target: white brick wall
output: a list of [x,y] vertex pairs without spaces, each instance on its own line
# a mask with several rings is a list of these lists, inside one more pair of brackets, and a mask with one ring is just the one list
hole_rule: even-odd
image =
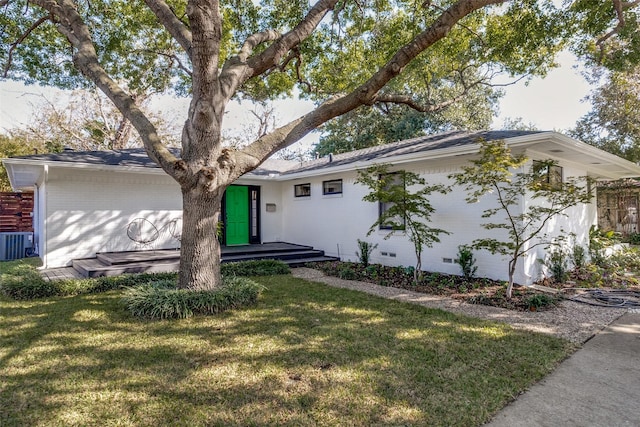
[[[39,244],[47,268],[70,265],[72,259],[90,257],[100,252],[174,248],[179,247],[179,242],[172,237],[167,226],[171,221],[182,217],[182,199],[178,185],[167,175],[52,168],[47,181],[40,192],[44,201],[43,216],[46,220],[46,242]],[[261,235],[263,241],[281,241],[282,211],[280,183],[241,179],[236,183],[243,185],[257,185],[261,187]],[[158,239],[147,245],[136,243],[127,237],[127,226],[136,218],[144,218],[160,230]],[[276,212],[266,212],[266,203],[276,203]]]
[[[356,172],[345,172],[318,177],[297,179],[283,182],[283,235],[285,241],[308,244],[324,250],[329,255],[339,256],[344,260],[356,261],[357,239],[364,240],[379,246],[372,254],[372,262],[393,265],[414,266],[416,262],[413,246],[403,233],[396,233],[386,240],[387,231],[377,230],[367,237],[369,226],[376,221],[378,214],[378,204],[365,202],[361,198],[369,192],[364,186],[355,184]],[[455,263],[444,263],[443,258],[456,259],[460,244],[469,244],[477,238],[506,236],[506,231],[483,229],[482,223],[497,222],[504,216],[500,213],[490,220],[480,217],[484,210],[495,205],[495,198],[491,195],[484,196],[478,203],[468,204],[465,200],[466,194],[461,187],[454,186],[452,191],[445,196],[435,192],[430,199],[435,211],[432,216],[432,226],[450,231],[450,235],[441,234],[441,243],[434,243],[433,248],[425,248],[422,257],[422,268],[427,271],[460,274],[460,266]],[[549,224],[546,231],[551,235],[558,235],[561,229],[576,233],[579,242],[587,242],[589,226],[595,222],[595,209],[593,205],[586,208],[577,207],[569,211],[569,218],[561,217]],[[464,160],[458,160],[422,162],[400,165],[389,170],[404,169],[419,173],[431,184],[453,184],[448,175],[458,171]],[[501,280],[507,280],[507,258],[484,251],[475,251],[478,269],[478,276]],[[540,249],[519,261],[516,277],[516,282],[530,284],[540,276],[538,258],[544,256],[544,251]],[[322,180],[343,179],[343,194],[339,196],[322,196]],[[311,197],[295,198],[293,194],[294,184],[311,183]],[[565,176],[584,174],[582,170],[565,168]]]
[[[165,230],[156,242],[145,247],[131,241],[126,235],[127,225],[136,218],[145,218],[160,228],[182,215],[181,198],[178,185],[166,175],[53,168],[40,189],[41,213],[46,222],[46,233],[39,242],[47,267],[68,266],[73,258],[92,257],[98,252],[177,247],[179,243]],[[316,177],[277,181],[239,179],[236,184],[261,186],[260,214],[262,242],[281,241],[312,245],[342,259],[356,261],[357,239],[379,244],[372,256],[372,261],[388,265],[414,266],[415,262],[414,248],[403,233],[396,233],[386,240],[386,231],[376,230],[367,237],[367,232],[378,216],[378,204],[361,201],[368,191],[364,186],[355,184],[357,172],[352,171]],[[447,195],[433,194],[430,201],[436,210],[432,217],[432,226],[448,230],[452,235],[441,235],[441,242],[423,251],[422,268],[429,271],[460,274],[460,267],[454,263],[445,263],[443,259],[456,259],[459,245],[471,243],[474,239],[496,235],[500,230],[486,231],[480,224],[491,221],[481,218],[482,210],[495,205],[491,195],[483,197],[477,204],[466,204],[466,193],[459,187]],[[549,224],[547,231],[550,235],[557,235],[561,229],[576,233],[578,242],[586,246],[589,227],[596,221],[596,210],[594,204],[585,209],[578,207],[570,210],[568,218],[561,217]],[[458,170],[468,159],[457,159],[416,162],[397,166],[394,170],[405,169],[420,173],[431,183],[453,184],[448,175]],[[503,280],[507,278],[507,259],[476,250],[478,275]],[[538,249],[520,261],[515,281],[529,284],[541,276],[540,265],[536,260],[545,256],[543,249]],[[339,195],[322,195],[322,180],[343,179],[343,193]],[[294,184],[311,183],[311,197],[294,198]],[[565,166],[565,177],[584,174],[583,170]],[[266,212],[266,204],[275,204],[275,212]]]
[[[178,185],[168,176],[69,169],[51,169],[46,187],[46,267],[69,265],[72,259],[94,256],[98,252],[134,250],[142,248],[127,237],[127,225],[136,218],[145,218],[159,228],[182,215],[181,197]],[[169,248],[178,246],[178,242],[170,236],[165,228],[156,241],[147,248]]]

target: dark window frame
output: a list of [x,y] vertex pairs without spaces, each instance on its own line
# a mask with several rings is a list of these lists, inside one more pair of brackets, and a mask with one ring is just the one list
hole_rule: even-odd
[[[295,184],[294,187],[294,197],[299,198],[310,197],[311,195],[311,183],[304,183],[300,184]],[[304,191],[299,194],[298,189],[302,189],[304,188],[308,188],[308,191]]]
[[563,167],[556,164],[549,164],[543,161],[533,160],[533,169],[540,174],[540,183],[548,189],[555,190],[561,189],[564,181],[564,172]]
[[[341,179],[334,179],[332,180],[327,180],[322,182],[322,187],[323,195],[328,195],[343,194],[343,180]],[[330,183],[338,183],[339,182],[340,191],[327,191],[326,185]]]
[[[390,226],[392,225],[379,224],[379,229],[381,230],[406,231],[406,213],[402,219],[402,226],[398,227]],[[379,212],[379,219],[385,211],[385,205],[388,203],[378,202]],[[396,175],[402,178],[401,172],[390,172],[385,175]],[[406,190],[406,183],[402,180],[402,185]],[[385,176],[381,174],[378,179],[380,179]]]

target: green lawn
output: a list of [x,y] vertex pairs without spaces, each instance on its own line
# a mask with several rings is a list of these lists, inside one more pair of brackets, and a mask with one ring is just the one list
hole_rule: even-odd
[[0,298],[0,426],[112,425],[161,426],[273,425],[310,426],[323,425],[360,426],[381,425],[478,426],[533,382],[543,377],[573,350],[569,343],[552,337],[514,330],[507,326],[464,317],[283,276],[256,279],[267,286],[257,305],[217,316],[165,321],[140,321],[129,316],[120,303],[120,292],[23,302]]

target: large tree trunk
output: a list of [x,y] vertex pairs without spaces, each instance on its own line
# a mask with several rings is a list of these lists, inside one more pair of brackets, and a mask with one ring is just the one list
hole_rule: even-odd
[[179,281],[179,287],[184,289],[199,290],[211,290],[221,286],[220,260],[221,256],[220,245],[217,234],[218,222],[220,218],[221,203],[225,188],[220,188],[215,191],[205,192],[200,191],[196,188],[187,189],[183,188],[182,192],[183,202],[183,223],[181,243],[181,251]]

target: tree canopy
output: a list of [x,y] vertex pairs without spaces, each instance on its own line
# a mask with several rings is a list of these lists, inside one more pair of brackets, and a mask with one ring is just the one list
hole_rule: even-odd
[[634,162],[640,162],[640,65],[627,71],[617,71],[606,73],[603,84],[595,89],[587,98],[592,103],[592,109],[576,123],[575,128],[570,131],[571,135],[585,142]]
[[[639,43],[637,17],[640,1],[586,0],[559,6],[552,0],[444,0],[437,2],[417,0],[320,0],[316,2],[269,0],[151,0],[137,1],[113,0],[0,0],[4,12],[0,16],[0,59],[5,77],[67,88],[97,86],[135,127],[150,157],[180,185],[185,209],[179,286],[202,290],[220,285],[219,248],[215,235],[223,190],[237,178],[260,165],[271,154],[290,145],[328,121],[361,107],[383,103],[409,106],[419,111],[431,111],[455,98],[448,100],[415,97],[438,85],[464,89],[484,84],[475,80],[478,75],[489,79],[498,72],[513,75],[545,74],[553,65],[554,54],[568,45],[613,67],[638,61]],[[226,106],[232,98],[270,99],[293,94],[295,88],[302,97],[316,101],[317,108],[238,149],[225,147],[221,144],[221,127]],[[182,151],[179,158],[170,152],[151,119],[135,104],[137,95],[170,91],[192,98],[182,135]]]
[[454,95],[451,88],[443,89],[438,95],[439,99],[453,100],[452,104],[442,105],[434,111],[424,112],[416,110],[404,105],[390,104],[381,104],[368,108],[361,108],[329,121],[322,129],[322,134],[314,149],[316,154],[322,156],[350,151],[387,143],[450,130],[479,130],[489,128],[497,107],[497,103],[500,93],[486,83],[476,85],[466,90],[459,90],[458,95]]

